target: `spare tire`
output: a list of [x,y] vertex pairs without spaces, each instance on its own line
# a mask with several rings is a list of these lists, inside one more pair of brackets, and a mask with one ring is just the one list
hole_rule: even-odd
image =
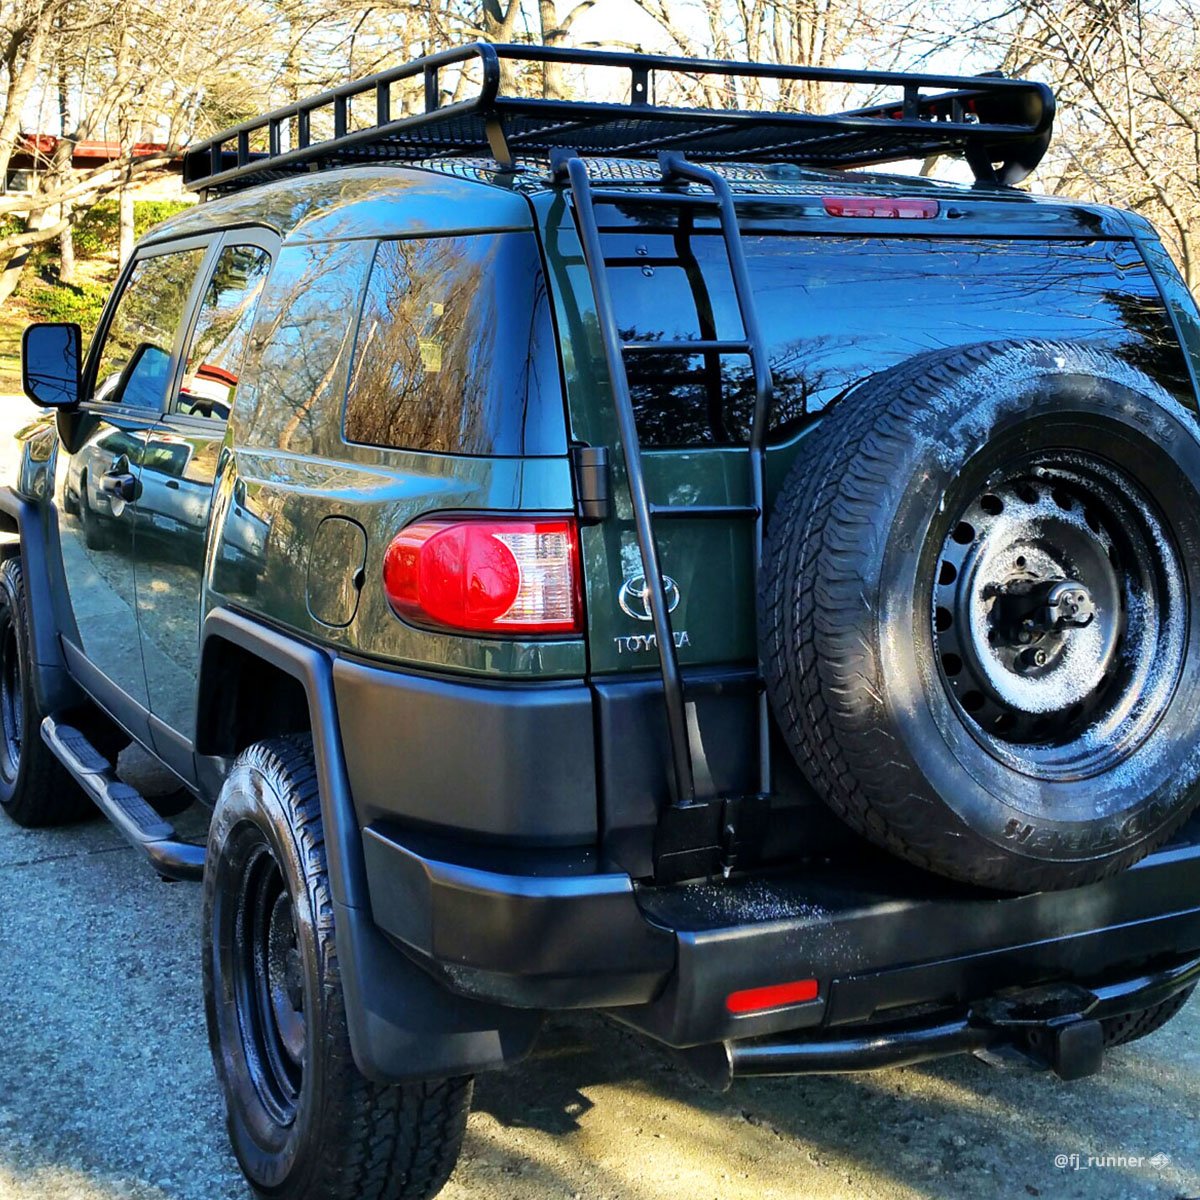
[[768,523],[760,604],[762,654],[772,706],[789,747],[819,793],[852,826],[890,852],[945,876],[1011,891],[1069,887],[1106,877],[1167,840],[1200,802],[1200,622],[1193,619],[1192,597],[1200,594],[1200,431],[1195,414],[1141,371],[1104,349],[1078,344],[1009,342],[920,355],[859,385],[805,438]]

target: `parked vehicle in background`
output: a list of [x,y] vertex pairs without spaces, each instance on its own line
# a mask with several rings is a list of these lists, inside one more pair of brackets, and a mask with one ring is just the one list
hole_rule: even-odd
[[[288,1198],[432,1196],[454,1168],[476,1073],[519,1063],[548,1011],[597,1008],[680,1053],[707,1080],[865,1069],[969,1051],[1022,1059],[1072,1079],[1099,1070],[1105,1047],[1148,1034],[1179,1010],[1200,977],[1200,751],[1195,734],[1200,663],[1200,455],[1197,310],[1154,232],[1138,215],[1033,196],[1016,188],[1048,147],[1054,99],[1044,86],[1007,79],[890,75],[482,45],[436,55],[255,119],[188,151],[184,172],[206,201],[147,234],[120,279],[86,359],[76,326],[31,326],[25,344],[26,391],[52,413],[26,436],[18,484],[0,495],[3,526],[20,535],[0,573],[0,807],[23,825],[54,824],[98,805],[166,877],[204,880],[204,999],[234,1150],[258,1192]],[[701,74],[870,85],[895,98],[834,116],[707,110],[656,103],[675,76]],[[189,844],[114,771],[117,752],[133,737],[214,810],[206,846]],[[576,103],[507,94],[501,69],[552,62],[628,79],[625,103]],[[937,154],[965,156],[974,186],[864,169]],[[463,99],[439,109],[440,84],[461,74]]]

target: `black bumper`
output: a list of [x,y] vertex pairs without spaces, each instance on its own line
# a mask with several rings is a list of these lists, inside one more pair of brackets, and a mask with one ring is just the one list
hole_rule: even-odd
[[[627,875],[600,870],[586,853],[570,851],[509,852],[455,847],[378,825],[367,830],[364,847],[372,908],[377,925],[452,990],[463,995],[529,1009],[602,1008],[670,1046],[683,1047],[806,1031],[806,1036],[909,1020],[921,1014],[960,1010],[1006,989],[1072,981],[1091,987],[1137,975],[1144,968],[1174,964],[1200,953],[1200,822],[1194,821],[1169,846],[1107,881],[1067,891],[1008,897],[948,883],[865,850],[858,865],[808,864],[764,879],[658,888],[637,887]],[[817,999],[758,1014],[732,1015],[725,1005],[730,993],[801,979],[817,980]]]

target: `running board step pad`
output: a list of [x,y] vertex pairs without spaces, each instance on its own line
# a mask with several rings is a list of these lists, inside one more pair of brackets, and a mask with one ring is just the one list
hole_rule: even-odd
[[113,766],[78,729],[48,715],[40,725],[43,740],[71,775],[130,844],[143,851],[159,874],[170,879],[199,881],[203,875],[205,848],[200,845],[179,839],[173,826],[155,810],[137,790],[117,777]]

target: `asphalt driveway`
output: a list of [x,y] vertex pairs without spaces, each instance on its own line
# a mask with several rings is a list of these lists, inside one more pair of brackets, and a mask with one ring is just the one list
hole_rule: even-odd
[[[744,1084],[719,1097],[678,1069],[671,1060],[600,1018],[572,1017],[551,1023],[537,1058],[511,1074],[480,1079],[461,1167],[445,1194],[449,1200],[488,1198],[603,1200],[940,1197],[1200,1197],[1200,1003],[1194,1003],[1165,1031],[1112,1055],[1105,1075],[1068,1086],[1041,1075],[997,1071],[973,1059],[859,1077]],[[211,1075],[201,1003],[198,955],[199,888],[162,882],[99,820],[63,831],[27,833],[0,819],[0,1197],[4,1200],[231,1200],[248,1196],[225,1144],[220,1101]],[[202,813],[182,819],[199,833]],[[1086,1168],[1088,1155],[1116,1160]]]

